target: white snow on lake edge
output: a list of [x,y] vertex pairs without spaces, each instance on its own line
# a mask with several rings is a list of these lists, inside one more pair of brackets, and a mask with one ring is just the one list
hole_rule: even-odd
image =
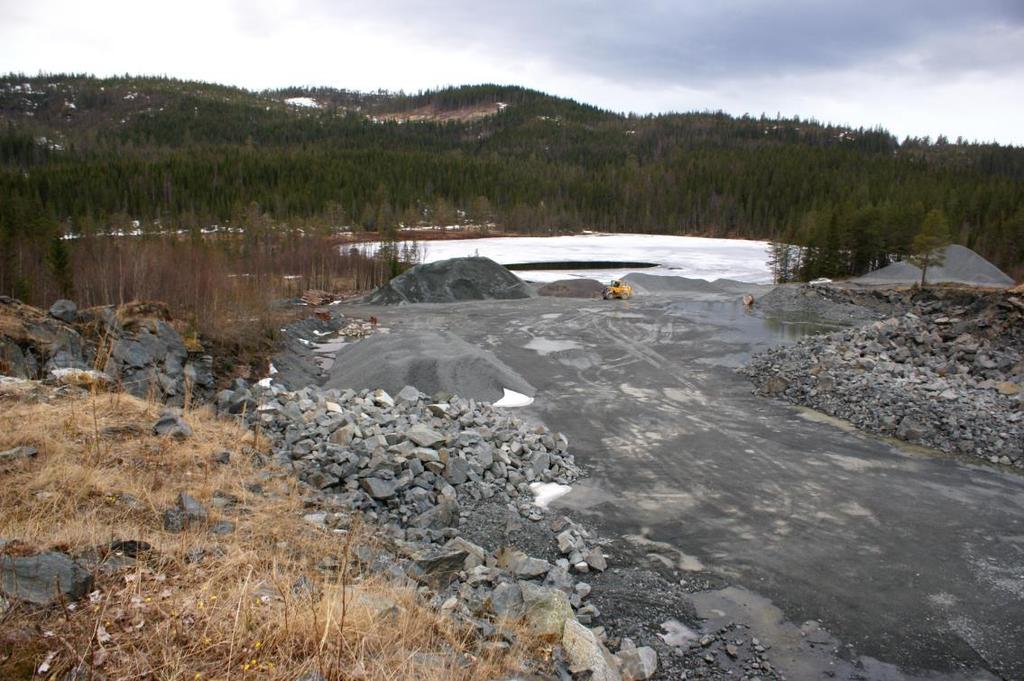
[[[676,276],[709,280],[731,279],[752,283],[771,283],[772,275],[768,262],[768,243],[763,241],[645,234],[612,234],[587,233],[578,235],[547,237],[501,237],[417,242],[425,262],[477,255],[490,258],[501,264],[571,261],[635,262],[654,263],[657,267],[589,268],[578,270],[519,270],[515,273],[524,280],[545,283],[562,279],[589,278],[606,281],[634,272],[662,276]],[[372,252],[377,244],[364,244]]]

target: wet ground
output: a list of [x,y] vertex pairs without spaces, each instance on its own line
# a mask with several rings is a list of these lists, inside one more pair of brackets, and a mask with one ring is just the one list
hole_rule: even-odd
[[726,620],[745,624],[756,637],[772,646],[776,667],[789,678],[1024,678],[1024,477],[1008,471],[907,450],[861,434],[822,416],[752,395],[749,384],[734,371],[752,352],[830,328],[810,319],[782,322],[765,319],[731,300],[691,302],[669,297],[644,297],[625,302],[540,298],[519,301],[347,309],[356,316],[376,315],[394,334],[406,329],[442,329],[493,352],[537,388],[536,401],[524,411],[567,434],[577,459],[590,469],[590,477],[556,502],[678,576],[714,574],[732,587],[688,596],[709,627]]

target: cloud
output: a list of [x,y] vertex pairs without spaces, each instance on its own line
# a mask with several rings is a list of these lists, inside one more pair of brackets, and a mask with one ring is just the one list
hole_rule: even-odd
[[1024,135],[1009,113],[1024,106],[1024,2],[1017,0],[862,0],[858,3],[837,3],[830,0],[690,0],[522,0],[515,2],[484,0],[383,0],[180,0],[175,4],[114,0],[79,3],[68,0],[0,1],[5,20],[0,27],[0,70],[167,74],[259,88],[299,84],[414,90],[449,84],[498,82],[522,84],[621,111],[648,112],[720,108],[733,113],[779,112],[861,125],[883,124],[901,134],[945,134],[1024,143]]

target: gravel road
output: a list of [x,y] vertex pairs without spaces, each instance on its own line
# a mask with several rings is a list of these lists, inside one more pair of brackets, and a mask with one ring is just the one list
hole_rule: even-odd
[[568,435],[579,462],[590,470],[589,478],[556,503],[634,549],[628,554],[669,567],[678,580],[714,573],[734,587],[693,597],[694,607],[717,625],[721,619],[744,623],[757,638],[774,646],[778,668],[790,678],[972,678],[1024,678],[1024,476],[872,438],[816,413],[753,395],[749,383],[735,371],[752,353],[834,326],[777,321],[745,310],[731,295],[689,302],[681,297],[644,296],[628,301],[587,301],[553,298],[391,307],[352,306],[342,311],[360,317],[375,315],[392,333],[444,331],[492,353],[536,388],[536,401],[522,413]]

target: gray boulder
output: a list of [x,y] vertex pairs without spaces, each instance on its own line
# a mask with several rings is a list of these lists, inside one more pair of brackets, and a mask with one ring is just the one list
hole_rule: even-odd
[[411,557],[412,561],[406,571],[409,576],[422,583],[437,587],[449,584],[463,568],[468,553],[463,550],[452,548],[435,548],[431,547],[418,551]]
[[657,670],[658,660],[656,651],[649,647],[643,647],[620,651],[617,656],[620,662],[620,669],[623,681],[644,681],[651,678]]
[[514,619],[521,617],[526,612],[521,589],[516,583],[501,583],[490,592],[487,604],[490,610],[499,618]]
[[617,669],[614,658],[597,637],[595,633],[575,620],[570,618],[565,623],[562,639],[562,646],[570,663],[570,670],[575,674],[590,672],[590,680],[595,681],[621,681],[622,678]]
[[0,452],[0,464],[15,460],[31,458],[35,457],[38,453],[38,451],[35,447],[25,446],[19,446],[8,450]]
[[155,435],[171,437],[182,440],[192,436],[193,432],[190,426],[179,416],[169,413],[165,413],[155,424],[153,430]]
[[66,299],[60,299],[53,303],[49,309],[50,316],[66,323],[73,323],[77,317],[77,307],[74,302]]
[[72,601],[82,597],[92,590],[93,580],[91,573],[64,553],[48,552],[32,556],[17,557],[13,556],[0,556],[0,585],[5,593],[15,598],[42,606],[49,605],[61,599]]
[[441,445],[445,443],[445,438],[443,434],[423,424],[416,424],[407,430],[405,434],[407,438],[420,447],[430,448]]
[[363,488],[372,498],[380,500],[390,499],[395,496],[397,489],[396,480],[386,480],[374,477],[361,479],[360,483]]

